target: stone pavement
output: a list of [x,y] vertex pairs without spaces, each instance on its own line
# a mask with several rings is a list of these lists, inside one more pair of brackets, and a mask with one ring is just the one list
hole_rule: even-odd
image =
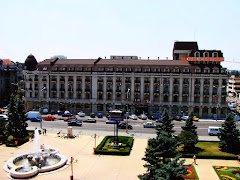
[[[142,166],[145,162],[141,159],[144,155],[145,149],[147,145],[147,137],[135,137],[134,145],[130,156],[113,156],[93,155],[94,139],[90,134],[86,135],[80,134],[78,138],[72,139],[66,139],[59,137],[58,138],[56,133],[48,134],[46,136],[42,135],[40,137],[40,144],[45,144],[43,145],[48,146],[54,147],[60,150],[60,153],[64,155],[70,159],[70,157],[74,157],[73,170],[73,175],[75,180],[122,180],[122,179],[129,180],[133,180],[138,179],[136,176],[143,173],[147,170]],[[235,161],[217,160],[209,160],[197,159],[197,165],[195,165],[198,175],[201,180],[213,180],[218,179],[217,175],[212,167],[213,165],[239,166],[239,162]],[[5,145],[0,145],[0,166],[3,167],[5,161],[7,161],[10,157],[27,152],[33,150],[33,146],[34,142],[32,141],[17,148],[5,147]],[[63,180],[70,179],[71,171],[71,167],[68,160],[68,165],[65,167],[52,173],[40,174],[32,179],[41,180],[51,179],[56,180]],[[3,170],[3,168],[0,168],[0,179],[2,180],[9,179],[8,173]],[[104,136],[99,136],[97,139],[97,144],[102,140]],[[191,159],[186,159],[186,164],[191,164],[193,160]]]

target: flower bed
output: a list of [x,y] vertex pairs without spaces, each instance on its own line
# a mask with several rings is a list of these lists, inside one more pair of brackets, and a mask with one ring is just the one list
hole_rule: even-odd
[[220,179],[225,180],[240,180],[240,168],[238,167],[221,166],[213,166],[213,167],[215,171],[219,177]]
[[186,180],[191,179],[198,180],[199,179],[195,169],[194,166],[189,166],[187,170],[188,174],[187,174],[182,177]]

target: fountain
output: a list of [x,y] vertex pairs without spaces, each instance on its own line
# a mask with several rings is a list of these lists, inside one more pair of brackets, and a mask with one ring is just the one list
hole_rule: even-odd
[[20,178],[22,179],[32,177],[40,173],[52,171],[60,168],[64,166],[67,162],[67,160],[63,155],[59,154],[59,150],[50,147],[46,147],[42,144],[40,147],[40,138],[38,129],[36,128],[34,132],[34,151],[33,153],[23,154],[19,156],[10,158],[6,163],[4,169],[8,172],[9,172],[11,177],[16,178]]

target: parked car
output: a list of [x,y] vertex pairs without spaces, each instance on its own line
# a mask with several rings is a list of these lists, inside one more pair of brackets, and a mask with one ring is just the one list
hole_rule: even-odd
[[60,115],[64,114],[63,113],[63,111],[59,110],[57,110],[57,114]]
[[158,120],[162,118],[162,115],[158,114],[154,114],[156,115],[150,115],[148,118],[152,120]]
[[33,122],[41,122],[42,120],[42,118],[40,117],[34,117],[30,118],[30,121]]
[[181,116],[176,115],[170,118],[173,120],[180,121],[181,121]]
[[90,116],[91,118],[95,118],[96,117],[95,113],[91,113]]
[[68,125],[71,126],[82,126],[82,121],[80,120],[75,119],[77,118],[73,118],[68,120]]
[[156,126],[157,125],[152,122],[145,122],[147,123],[143,123],[143,127],[146,128],[155,128]]
[[147,116],[144,114],[142,114],[138,116],[138,118],[143,120],[147,120]]
[[83,121],[83,122],[88,123],[96,123],[96,119],[89,118],[84,120]]
[[33,122],[38,122],[42,121],[41,115],[39,111],[29,111],[29,113],[28,111],[26,115],[27,119],[28,120],[29,120]]
[[126,122],[122,122],[118,124],[118,128],[121,129],[133,129],[132,125],[130,125]]
[[67,121],[71,119],[78,119],[74,116],[72,116],[64,118],[64,121]]
[[80,112],[76,114],[80,117],[85,117],[86,115],[84,112],[80,111]]
[[53,121],[57,118],[54,116],[51,115],[43,117],[44,120],[47,121]]
[[99,112],[95,114],[97,115],[96,116],[99,118],[103,118],[103,113]]
[[63,112],[62,117],[69,117],[74,115],[72,114],[68,111],[64,111],[64,114]]
[[209,126],[208,129],[208,133],[209,135],[213,135],[217,136],[220,132],[221,127],[217,127]]
[[133,114],[129,116],[129,119],[136,120],[138,120],[138,117],[134,114]]
[[4,114],[0,114],[0,120],[8,121],[8,116]]
[[185,121],[190,117],[188,116],[183,116],[182,115],[181,120]]
[[107,119],[106,124],[117,124],[117,121],[113,120],[108,120]]
[[199,118],[197,116],[193,116],[193,121],[199,121]]
[[234,118],[235,121],[240,121],[240,115],[235,115]]

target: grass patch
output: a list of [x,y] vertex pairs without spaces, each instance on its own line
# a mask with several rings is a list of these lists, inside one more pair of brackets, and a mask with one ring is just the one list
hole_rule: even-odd
[[212,159],[231,159],[236,160],[237,158],[237,156],[233,154],[220,151],[219,146],[218,148],[219,144],[218,142],[217,142],[199,141],[201,142],[198,142],[195,149],[190,152],[184,152],[182,147],[180,146],[177,150],[183,154],[183,157],[192,158],[195,153],[197,156],[197,158]]
[[218,176],[221,180],[229,179],[234,180],[239,180],[240,178],[240,169],[239,167],[235,167],[221,166],[213,166],[214,169]]
[[116,137],[112,136],[106,136],[97,147],[95,153],[96,154],[113,155],[120,155],[122,156],[129,155],[132,149],[134,139],[132,138],[134,137],[124,136],[118,136],[118,144],[115,144],[116,140]]

